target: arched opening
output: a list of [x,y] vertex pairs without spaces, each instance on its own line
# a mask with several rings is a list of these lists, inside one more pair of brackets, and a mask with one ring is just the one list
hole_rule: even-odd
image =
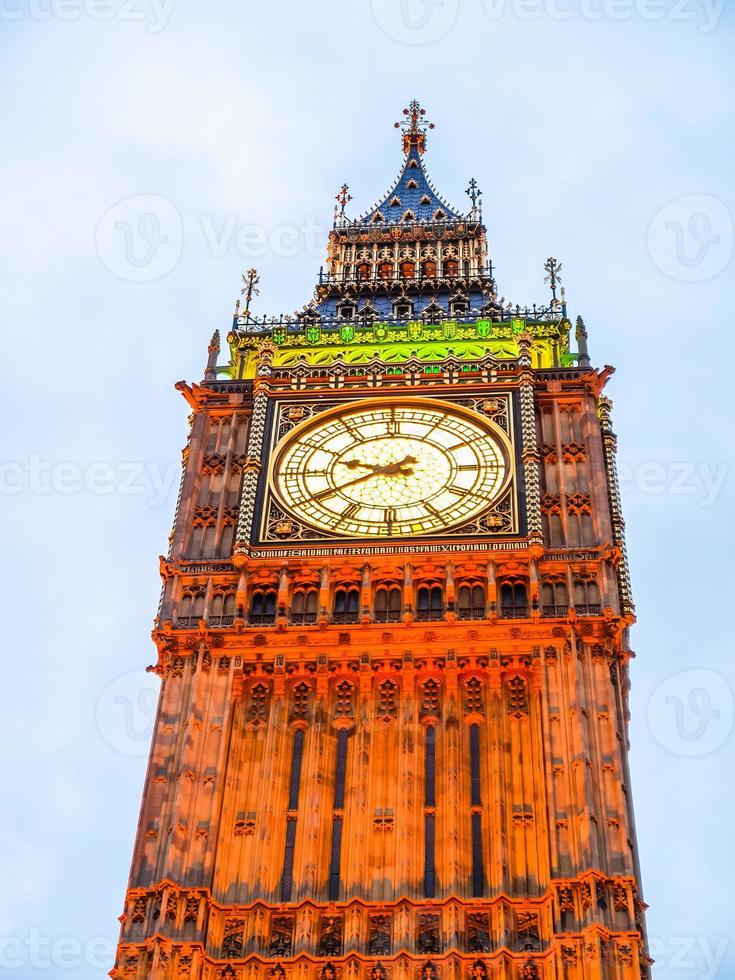
[[521,580],[507,580],[501,584],[500,590],[501,606],[501,616],[505,618],[526,618],[528,614],[528,600],[526,583]]
[[486,593],[484,587],[479,584],[461,584],[457,591],[457,611],[459,619],[481,619],[485,617],[486,611]]
[[400,586],[395,585],[378,587],[375,597],[375,622],[398,622],[400,619],[402,602]]
[[423,621],[442,620],[444,613],[444,601],[443,590],[440,585],[423,585],[418,588],[417,597],[417,621]]
[[296,625],[311,625],[316,623],[318,607],[318,591],[316,587],[297,587],[294,591],[291,606],[291,622]]
[[576,612],[580,615],[599,615],[601,611],[601,607],[599,589],[596,581],[592,578],[581,578],[574,581],[574,602]]
[[196,626],[204,614],[205,595],[204,591],[193,590],[184,594],[179,604],[176,620],[178,625],[182,627],[189,627]]
[[259,589],[254,590],[251,600],[248,619],[250,624],[255,625],[266,625],[273,624],[275,620],[277,598],[275,589],[269,588]]
[[235,592],[218,592],[213,596],[211,610],[208,619],[209,625],[215,627],[229,626],[234,622],[235,608]]
[[568,599],[566,582],[562,579],[547,579],[542,584],[541,594],[542,616],[561,617],[566,616],[568,609]]
[[333,621],[336,623],[356,623],[359,618],[359,609],[360,593],[358,587],[340,587],[335,591],[333,613]]

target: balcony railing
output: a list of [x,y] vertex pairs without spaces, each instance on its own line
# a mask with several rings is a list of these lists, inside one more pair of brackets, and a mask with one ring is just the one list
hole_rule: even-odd
[[424,609],[422,610],[417,610],[416,614],[416,618],[418,622],[427,621],[438,621],[444,618],[444,609]]
[[333,623],[338,624],[351,624],[359,622],[359,611],[349,611],[347,612],[333,612]]
[[370,275],[360,275],[356,270],[347,275],[338,275],[322,272],[319,279],[320,285],[341,285],[345,284],[371,286],[385,285],[412,286],[434,286],[443,282],[448,285],[456,285],[458,280],[467,281],[476,280],[493,281],[492,273],[489,268],[466,270],[460,268],[455,270],[447,269],[443,270],[439,269],[434,273],[425,272],[417,268],[412,274],[406,274],[393,272],[389,275],[381,275],[377,269],[371,269]]
[[201,617],[199,616],[190,616],[186,617],[178,616],[176,622],[176,623],[179,628],[189,628],[197,626]]
[[208,620],[208,625],[215,627],[224,627],[231,626],[234,621],[234,615],[221,615],[219,616],[210,616]]
[[317,620],[317,612],[303,612],[301,613],[292,613],[290,619],[291,623],[294,625],[314,625]]
[[511,606],[501,606],[501,618],[518,619],[528,618],[529,612],[528,605],[515,605]]
[[575,605],[575,610],[578,615],[586,616],[584,615],[595,616],[601,614],[601,604],[597,603],[598,604],[587,604]]
[[555,605],[542,605],[542,615],[545,617],[555,617],[559,618],[566,617],[568,610],[568,604],[557,604]]
[[273,613],[261,613],[257,614],[251,613],[248,617],[248,625],[255,626],[260,626],[273,625],[275,622],[276,615],[274,611]]
[[401,610],[376,610],[374,616],[374,621],[379,623],[392,622],[399,622],[401,617]]
[[461,607],[457,609],[458,620],[475,620],[484,619],[486,615],[485,607],[461,608]]
[[290,315],[254,317],[250,315],[236,315],[233,319],[233,329],[244,335],[262,335],[277,331],[287,334],[302,334],[311,326],[318,326],[321,330],[337,332],[341,328],[350,324],[359,329],[372,329],[375,323],[403,325],[412,322],[422,322],[426,324],[440,324],[446,320],[454,322],[474,322],[481,318],[496,323],[503,323],[518,318],[524,318],[533,322],[551,322],[560,321],[567,316],[566,305],[560,301],[553,301],[548,305],[508,305],[502,308],[494,305],[483,308],[472,307],[463,313],[451,313],[447,311],[430,311],[419,310],[407,316],[398,316],[392,313],[382,312],[378,314],[359,312],[351,318],[337,314],[313,316],[306,314],[296,316]]

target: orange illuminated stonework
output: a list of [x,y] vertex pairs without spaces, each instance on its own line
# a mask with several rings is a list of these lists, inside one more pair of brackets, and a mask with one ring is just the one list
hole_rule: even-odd
[[574,353],[557,262],[546,261],[551,297],[544,307],[514,308],[497,297],[476,183],[470,183],[471,211],[461,215],[436,194],[423,169],[427,124],[413,102],[403,125],[404,164],[397,182],[377,206],[356,220],[346,218],[347,187],[340,193],[327,259],[313,299],[295,318],[256,319],[250,309],[258,278],[251,269],[228,336],[229,363],[218,367],[219,338],[214,336],[203,383],[178,385],[192,412],[170,552],[161,562],[163,594],[154,636],[161,695],[113,978],[221,980],[638,980],[649,972],[627,760],[628,628],[633,621],[609,402],[602,392],[611,370],[590,366],[584,324],[578,318]]

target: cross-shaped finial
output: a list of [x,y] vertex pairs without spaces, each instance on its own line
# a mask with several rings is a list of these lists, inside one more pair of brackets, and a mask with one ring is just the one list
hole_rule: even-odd
[[403,109],[404,120],[395,123],[394,126],[403,130],[403,149],[406,155],[413,146],[419,153],[423,153],[426,145],[426,130],[434,128],[434,124],[425,120],[426,110],[422,108],[417,100],[412,100],[407,108]]
[[250,310],[250,306],[253,296],[259,295],[258,285],[261,280],[255,268],[251,268],[244,274],[241,277],[243,284],[240,294],[245,296],[245,308],[244,315],[248,317]]
[[476,219],[479,211],[481,217],[482,203],[481,205],[482,192],[475,178],[471,178],[469,185],[465,192],[469,197],[472,203],[472,217]]
[[348,193],[349,189],[348,185],[344,182],[336,198],[338,205],[335,209],[335,222],[338,218],[340,224],[344,224],[345,220],[345,210],[348,202],[352,200],[352,196]]
[[559,274],[562,268],[562,263],[558,262],[555,258],[549,257],[544,264],[544,268],[547,274],[543,281],[549,283],[552,294],[552,304],[555,305],[556,301],[556,291],[557,285],[561,282],[561,278]]

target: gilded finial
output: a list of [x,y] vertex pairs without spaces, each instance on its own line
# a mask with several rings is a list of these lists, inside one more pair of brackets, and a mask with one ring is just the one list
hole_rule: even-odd
[[412,148],[416,148],[419,154],[423,154],[426,146],[426,130],[435,128],[434,124],[425,120],[426,110],[422,108],[417,100],[412,100],[403,111],[405,119],[394,124],[395,128],[403,129],[403,150],[406,155]]

